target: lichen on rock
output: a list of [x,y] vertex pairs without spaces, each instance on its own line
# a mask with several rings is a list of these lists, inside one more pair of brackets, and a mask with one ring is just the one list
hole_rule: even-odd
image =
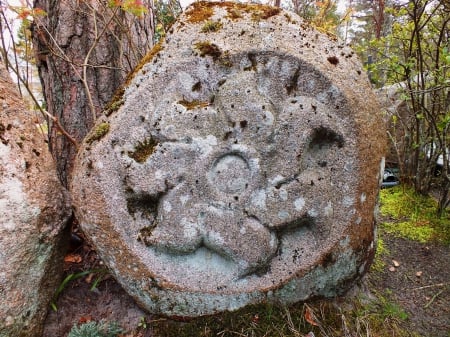
[[296,15],[274,7],[252,4],[195,2],[181,17],[161,47],[158,58],[142,66],[124,92],[122,106],[105,121],[112,127],[100,140],[81,149],[72,186],[77,215],[86,234],[96,241],[99,252],[110,265],[121,284],[149,310],[169,315],[194,316],[235,309],[244,305],[264,301],[290,303],[316,296],[331,296],[343,292],[351,281],[360,277],[368,266],[373,255],[374,211],[378,190],[380,162],[384,148],[376,101],[360,64],[355,57],[333,59],[334,55],[351,54],[350,49],[313,30]]

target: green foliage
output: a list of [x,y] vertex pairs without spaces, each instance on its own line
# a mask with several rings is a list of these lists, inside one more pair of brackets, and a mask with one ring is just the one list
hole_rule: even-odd
[[142,16],[148,12],[148,10],[145,6],[141,0],[109,0],[108,3],[109,7],[112,8],[118,7],[127,12],[138,17]]
[[[403,108],[393,112],[398,121],[390,132],[393,145],[396,151],[402,176],[413,183],[416,191],[425,195],[436,185],[440,191],[440,200],[435,206],[435,212],[442,215],[449,197],[448,190],[450,186],[450,165],[446,162],[439,177],[433,175],[436,161],[439,156],[445,156],[446,150],[450,148],[450,114],[448,98],[450,94],[450,56],[448,50],[449,19],[448,10],[444,2],[428,0],[418,0],[396,4],[388,11],[393,20],[389,34],[365,43],[359,49],[363,54],[372,56],[374,62],[367,65],[371,80],[377,86],[398,84],[399,98],[404,101]],[[422,233],[422,238],[427,235],[432,233]]]
[[369,307],[373,311],[380,315],[382,320],[384,321],[387,319],[393,319],[406,320],[408,317],[408,315],[402,307],[393,301],[388,298],[390,294],[389,290],[387,290],[385,295],[378,294],[377,301],[370,303]]
[[160,41],[166,34],[170,28],[182,11],[181,6],[178,0],[154,0],[155,15],[156,25],[154,35],[155,33],[155,41]]
[[437,202],[431,197],[418,194],[411,188],[404,186],[397,186],[397,187],[382,190],[380,194],[381,203],[381,207],[380,211],[383,216],[388,216],[393,220],[380,225],[385,231],[402,237],[421,242],[426,242],[432,240],[438,240],[446,243],[450,243],[450,215],[446,214],[442,217],[438,217],[435,211]]
[[100,280],[105,274],[107,271],[104,269],[96,269],[94,270],[88,270],[80,272],[68,274],[61,283],[55,292],[52,302],[50,304],[51,307],[56,313],[57,309],[56,302],[58,298],[62,292],[67,286],[69,283],[74,281],[85,276],[87,276],[90,274],[97,274],[99,275],[96,279],[91,287],[91,290],[94,290],[97,286]]
[[109,323],[103,321],[97,322],[92,321],[79,325],[74,325],[68,335],[68,337],[118,337],[123,331],[121,327],[115,322]]
[[366,335],[381,336],[385,337],[392,336],[406,336],[411,337],[416,335],[410,331],[405,331],[400,324],[408,319],[408,313],[393,299],[389,290],[387,290],[382,294],[377,292],[374,294],[375,298],[368,300],[362,297],[354,303],[354,313],[357,324],[365,324],[366,326],[370,326],[371,331]]
[[144,330],[148,328],[148,324],[146,320],[145,316],[141,316],[138,324],[138,328],[143,329],[144,329]]
[[336,36],[338,27],[340,23],[345,21],[349,16],[349,11],[340,16],[337,12],[337,1],[332,0],[312,1],[309,0],[305,1],[299,1],[293,2],[293,8],[292,6],[288,8],[296,13],[318,30],[329,35]]

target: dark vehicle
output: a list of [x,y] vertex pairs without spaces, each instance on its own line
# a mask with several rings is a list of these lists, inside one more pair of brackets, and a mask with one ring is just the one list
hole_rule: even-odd
[[381,188],[387,188],[396,186],[400,184],[400,182],[397,176],[392,169],[385,169],[384,171],[382,185],[381,183]]

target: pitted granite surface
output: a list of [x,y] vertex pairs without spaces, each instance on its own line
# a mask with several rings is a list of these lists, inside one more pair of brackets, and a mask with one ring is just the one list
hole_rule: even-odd
[[169,315],[193,316],[235,309],[247,304],[269,300],[289,303],[315,296],[332,296],[342,292],[367,269],[373,256],[374,214],[385,142],[377,104],[365,75],[353,52],[306,26],[297,15],[268,6],[199,2],[190,7],[181,17],[164,43],[158,46],[128,86],[117,111],[99,121],[79,153],[72,188],[77,215],[81,225],[124,288],[149,310]]

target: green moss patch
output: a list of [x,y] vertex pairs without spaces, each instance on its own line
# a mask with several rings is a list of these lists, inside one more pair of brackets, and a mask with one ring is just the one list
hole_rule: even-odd
[[140,61],[136,67],[129,73],[124,82],[124,84],[119,87],[114,94],[112,99],[106,106],[104,110],[104,115],[109,116],[116,111],[124,104],[123,96],[125,89],[131,82],[138,72],[142,69],[144,65],[150,62],[163,48],[162,46],[163,40],[161,39]]
[[104,110],[104,114],[109,117],[112,113],[116,112],[123,104],[124,102],[123,98],[124,90],[123,86],[117,90],[113,96],[112,100],[107,104]]
[[386,264],[383,260],[383,257],[390,254],[389,250],[386,247],[383,239],[379,236],[377,239],[377,244],[375,256],[373,263],[370,268],[371,271],[379,272],[383,272],[385,269]]
[[450,216],[447,212],[441,219],[436,215],[437,203],[432,197],[420,195],[414,192],[413,189],[405,186],[397,186],[397,187],[382,190],[380,194],[381,204],[380,214],[391,219],[380,225],[386,232],[409,239],[421,242],[426,242],[433,240],[450,243]]
[[163,39],[161,39],[141,60],[137,66],[134,69],[127,77],[127,78],[125,82],[126,87],[136,75],[143,67],[143,66],[151,61],[157,54],[163,50],[163,45],[162,47]]
[[85,141],[87,144],[91,144],[95,141],[97,141],[104,137],[109,131],[110,129],[110,124],[106,122],[103,122],[96,126],[94,130],[90,132],[91,133],[87,136]]
[[154,152],[154,149],[158,143],[154,140],[150,138],[143,141],[144,142],[139,142],[134,151],[128,153],[128,156],[136,161],[136,162],[141,163],[145,162],[150,155]]
[[218,21],[207,20],[200,31],[204,33],[215,32],[221,29],[222,27],[222,23]]
[[204,57],[205,56],[210,56],[215,60],[216,60],[221,56],[222,52],[218,46],[214,44],[209,41],[200,41],[202,42],[197,42],[194,46],[197,51],[199,52],[200,56]]

